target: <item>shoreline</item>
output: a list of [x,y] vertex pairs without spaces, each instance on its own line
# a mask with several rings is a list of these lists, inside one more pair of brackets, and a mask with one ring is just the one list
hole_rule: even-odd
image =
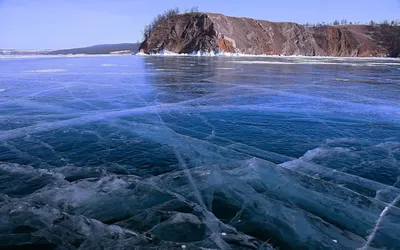
[[117,56],[115,57],[122,56],[132,56],[132,54],[87,54],[61,55],[63,54],[57,55],[43,55],[40,54],[36,55],[0,55],[0,59],[15,59],[34,58],[70,58],[89,57],[110,57]]
[[223,57],[232,58],[232,57],[243,58],[294,58],[315,59],[320,60],[324,59],[339,60],[379,60],[396,61],[400,61],[400,58],[384,57],[345,57],[323,56],[316,56],[294,55],[262,55],[240,54],[220,53],[222,54],[209,53],[205,53],[201,52],[186,54],[185,53],[179,54],[170,52],[172,53],[158,54],[146,54],[142,53],[130,54],[86,54],[64,55],[0,55],[0,59],[18,59],[41,58],[71,58],[94,57],[121,57],[125,56],[144,57],[142,58],[149,57]]
[[248,58],[296,58],[319,59],[325,59],[348,60],[387,60],[400,61],[400,56],[399,58],[389,57],[345,57],[323,56],[316,56],[294,55],[263,55],[241,54],[239,53],[235,54],[229,53],[225,53],[203,52],[193,52],[189,54],[187,53],[181,53],[181,54],[170,52],[153,54],[137,53],[133,56],[146,57],[150,57],[154,56],[161,57],[163,56],[168,57],[222,57],[236,57],[241,58],[239,57]]

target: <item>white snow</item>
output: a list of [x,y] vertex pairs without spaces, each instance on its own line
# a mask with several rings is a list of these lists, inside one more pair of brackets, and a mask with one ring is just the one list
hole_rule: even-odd
[[130,54],[131,52],[131,50],[122,50],[120,51],[114,51],[109,54]]
[[240,64],[253,64],[274,65],[338,65],[355,66],[353,67],[362,66],[377,67],[381,66],[385,66],[400,65],[397,63],[360,63],[342,62],[341,60],[338,62],[328,62],[321,60],[307,60],[312,58],[304,58],[303,60],[285,61],[286,62],[280,61],[233,61],[233,63]]
[[335,80],[337,81],[348,82],[351,80],[349,79],[336,78]]
[[147,54],[146,54],[142,52],[137,53],[136,56],[212,56],[210,57],[217,56],[238,56],[242,54],[236,53],[217,52],[215,51],[194,51],[191,53],[182,53],[180,54],[176,53],[166,50],[162,50],[157,53]]
[[400,58],[378,57],[344,57],[322,56],[316,56],[294,55],[265,55],[267,54],[260,55],[239,53],[233,53],[217,51],[194,51],[190,53],[182,53],[178,54],[167,50],[162,50],[157,53],[148,54],[141,52],[134,54],[137,56],[172,56],[170,55],[179,56],[216,56],[239,57],[245,57],[268,58],[283,58],[306,59],[334,59],[339,61],[344,60],[369,60],[374,59],[392,61],[399,62],[399,63],[371,63],[370,66],[387,65],[400,65],[400,60]]
[[52,73],[67,72],[67,70],[65,69],[43,69],[41,70],[34,70],[26,71],[24,72],[31,73]]
[[134,55],[139,56],[146,56],[148,55],[142,52],[139,52]]
[[118,65],[115,64],[103,64],[99,66],[103,67],[114,67]]

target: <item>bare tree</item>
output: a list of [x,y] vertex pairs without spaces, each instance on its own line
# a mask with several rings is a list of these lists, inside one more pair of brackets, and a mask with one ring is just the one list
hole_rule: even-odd
[[158,26],[161,23],[174,16],[178,15],[180,12],[179,8],[172,8],[174,9],[170,9],[161,14],[159,14],[147,25],[145,25],[143,32],[142,30],[143,35],[143,39],[146,40],[149,36],[152,30]]
[[[146,40],[150,35],[150,34],[154,28],[155,28],[161,23],[166,21],[170,18],[179,14],[180,12],[179,8],[174,8],[167,10],[162,13],[157,15],[147,26],[146,24],[142,32],[143,36],[143,39]],[[194,6],[190,9],[185,11],[184,13],[192,13],[199,12],[199,8],[196,6]]]
[[333,26],[342,25],[356,25],[360,24],[372,26],[380,25],[395,26],[400,26],[400,19],[396,20],[385,20],[378,22],[372,20],[368,22],[352,21],[348,21],[347,19],[343,19],[341,20],[335,20],[332,22],[319,22],[315,24],[309,23],[304,24],[304,26],[308,27],[312,27],[330,25],[335,25]]
[[194,6],[190,9],[190,13],[199,12],[199,10],[198,6]]

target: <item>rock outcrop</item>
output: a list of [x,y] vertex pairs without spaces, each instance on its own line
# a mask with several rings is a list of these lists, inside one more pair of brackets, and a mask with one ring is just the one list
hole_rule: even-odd
[[261,55],[294,55],[317,56],[360,57],[372,56],[377,57],[391,56],[392,57],[400,57],[400,26],[379,25],[375,26],[359,25],[326,26],[314,27],[307,27],[295,23],[262,21],[249,18],[242,18],[225,16],[221,14],[205,13],[189,13],[174,16],[161,23],[152,30],[149,36],[141,45],[139,50],[145,53],[156,53],[162,50],[166,50],[177,53],[191,53],[195,51],[207,51],[237,53]]

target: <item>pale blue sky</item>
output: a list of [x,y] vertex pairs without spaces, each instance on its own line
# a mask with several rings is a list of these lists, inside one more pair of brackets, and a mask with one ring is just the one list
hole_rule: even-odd
[[324,21],[328,22],[338,19],[346,19],[354,21],[381,20],[386,20],[400,19],[400,0],[244,0],[145,0],[0,0],[0,48],[33,49],[52,49],[78,47],[98,44],[111,43],[134,42],[141,39],[141,31],[144,25],[150,21],[155,15],[171,7],[178,7],[182,10],[198,5],[200,11],[222,13],[226,15],[251,17],[257,19],[276,21],[290,21],[302,23],[310,22],[315,23]]

